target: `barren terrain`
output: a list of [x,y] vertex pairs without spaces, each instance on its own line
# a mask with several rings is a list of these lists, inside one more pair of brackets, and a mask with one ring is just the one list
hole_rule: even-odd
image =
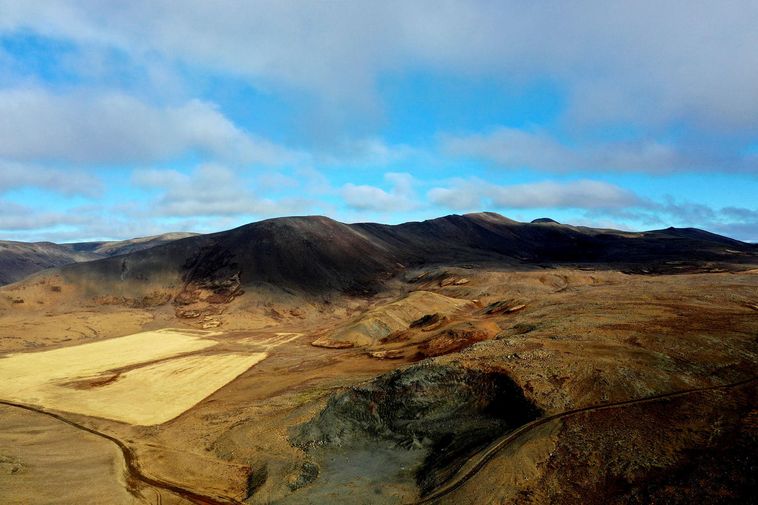
[[[491,260],[403,265],[364,293],[331,270],[313,270],[344,290],[280,290],[267,283],[246,282],[229,262],[206,250],[221,266],[208,278],[195,265],[185,278],[164,270],[147,281],[111,281],[105,262],[95,269],[53,273],[6,287],[0,293],[0,434],[0,500],[4,503],[46,503],[73,467],[80,470],[56,503],[375,503],[402,504],[422,501],[444,503],[745,503],[756,491],[756,371],[758,363],[758,274],[748,248],[738,263],[715,266],[706,261],[673,272],[607,264],[499,264]],[[275,274],[285,285],[295,281],[286,274]],[[24,425],[46,431],[40,437]]]

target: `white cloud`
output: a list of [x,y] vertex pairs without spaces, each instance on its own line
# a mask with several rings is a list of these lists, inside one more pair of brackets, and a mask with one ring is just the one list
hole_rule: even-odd
[[694,147],[688,149],[653,141],[620,142],[586,145],[572,145],[561,142],[543,131],[528,131],[503,127],[486,134],[458,135],[442,135],[441,142],[443,151],[454,156],[467,156],[485,160],[504,167],[513,168],[528,168],[559,173],[577,171],[627,171],[657,173],[667,173],[681,171],[712,171],[758,173],[758,159],[753,155],[726,154]]
[[300,182],[297,178],[278,172],[265,172],[256,177],[256,187],[263,191],[278,191],[296,188],[300,187]]
[[406,173],[387,173],[384,177],[391,187],[388,191],[375,186],[367,185],[345,184],[340,191],[347,207],[354,210],[384,212],[408,211],[419,207],[419,202],[413,187],[413,179],[411,175]]
[[483,191],[485,184],[473,182],[460,181],[453,187],[437,187],[428,191],[427,196],[430,202],[441,207],[447,208],[459,211],[479,209],[483,208],[484,191]]
[[726,207],[721,210],[722,214],[730,219],[735,220],[749,221],[758,226],[758,210],[754,209],[750,209],[735,207]]
[[237,127],[210,103],[194,100],[175,106],[157,107],[120,93],[89,93],[55,94],[39,88],[27,89],[0,89],[0,156],[10,159],[90,164],[149,162],[168,159],[191,152],[210,154],[218,158],[248,163],[279,163],[290,159],[292,154],[271,143],[253,136]]
[[564,207],[605,209],[623,207],[638,204],[641,200],[633,193],[610,183],[588,180],[582,180],[568,183],[559,183],[550,181],[537,183],[514,185],[510,187],[497,187],[490,194],[491,201],[498,207],[528,208],[547,207],[559,208]]
[[[6,240],[68,242],[75,241],[98,240],[116,240],[160,234],[169,231],[192,231],[201,229],[198,225],[207,224],[189,220],[174,220],[170,222],[155,219],[143,220],[136,220],[127,215],[112,215],[107,208],[97,204],[69,208],[59,211],[42,208],[38,205],[32,207],[8,201],[0,200],[0,239]],[[212,225],[208,227],[202,227],[202,231],[216,231],[222,228]]]
[[71,224],[75,225],[85,223],[84,219],[61,212],[41,211],[32,207],[8,201],[0,200],[0,230],[16,231],[20,230],[41,229]]
[[326,154],[320,153],[314,157],[317,161],[326,165],[373,167],[388,165],[402,161],[412,156],[423,154],[418,150],[404,144],[389,144],[379,137],[369,137],[344,139],[332,148],[332,152]]
[[[0,50],[0,191],[35,186],[64,193],[97,196],[98,180],[72,167],[111,164],[148,166],[188,155],[218,162],[188,175],[170,171],[136,173],[134,180],[155,191],[154,208],[145,209],[140,224],[150,227],[152,211],[159,217],[191,220],[200,215],[212,215],[216,224],[236,216],[286,214],[311,208],[308,197],[341,195],[348,207],[360,214],[424,209],[409,180],[387,178],[385,184],[367,185],[360,178],[334,189],[324,175],[311,168],[297,168],[285,177],[259,176],[257,191],[225,167],[258,164],[312,165],[335,170],[355,165],[376,168],[426,156],[413,148],[373,137],[382,119],[381,102],[384,78],[400,80],[392,107],[401,106],[418,91],[406,86],[416,75],[463,76],[464,82],[499,86],[512,97],[536,82],[548,82],[566,107],[551,125],[569,136],[558,139],[542,131],[497,130],[484,134],[443,137],[444,153],[484,159],[506,167],[528,166],[554,173],[581,171],[631,171],[657,173],[696,171],[758,173],[758,155],[741,150],[755,140],[758,129],[758,29],[758,4],[753,0],[718,2],[670,0],[548,2],[423,0],[411,2],[396,0],[335,2],[192,0],[136,0],[117,4],[92,0],[23,2],[0,0],[0,35],[40,35],[66,51],[51,51],[49,65],[72,80],[51,78],[12,51]],[[427,195],[434,203],[456,209],[551,206],[619,213],[627,207],[639,209],[638,197],[614,185],[590,181],[567,183],[546,182],[505,187],[470,180],[432,189]],[[313,138],[326,131],[329,154],[294,153],[245,131],[208,101],[189,99],[195,92],[213,96],[212,83],[233,77],[286,103],[297,115],[295,130],[311,129]],[[691,207],[679,209],[663,204],[646,212],[708,222],[748,222],[751,218]],[[636,142],[586,143],[608,123],[629,129]],[[38,216],[41,227],[60,219],[59,213],[9,211],[5,222],[30,223]],[[298,182],[303,191],[300,199],[280,200],[261,192],[287,186],[290,194]],[[350,117],[349,129],[332,132],[325,116]]]
[[612,209],[625,208],[641,204],[641,200],[633,193],[615,185],[599,181],[584,180],[562,183],[550,181],[523,184],[505,185],[492,184],[476,179],[454,181],[450,187],[440,187],[431,189],[427,196],[432,204],[458,210],[479,210],[485,208],[511,209],[547,208],[601,209]]
[[70,169],[54,169],[21,163],[7,161],[0,159],[0,193],[19,188],[37,188],[66,195],[75,195],[96,196],[100,194],[103,188],[102,182],[96,177],[80,170]]
[[312,195],[327,194],[333,192],[332,186],[329,180],[323,173],[311,166],[303,166],[296,169],[294,175],[298,180],[302,181],[302,186],[307,189],[308,193]]
[[572,3],[504,1],[359,1],[345,2],[253,1],[249,2],[186,0],[179,9],[172,0],[135,0],[116,8],[109,2],[23,2],[0,0],[0,31],[27,29],[50,36],[71,39],[83,45],[116,46],[137,58],[152,55],[244,76],[259,86],[273,85],[312,92],[332,103],[366,104],[375,100],[377,77],[383,72],[422,67],[479,76],[492,76],[514,84],[548,76],[565,83],[573,117],[588,121],[628,119],[651,125],[689,118],[705,128],[756,127],[758,108],[754,95],[758,85],[758,4],[752,0],[720,2],[671,0],[642,0],[612,3],[595,0],[582,0]]
[[312,206],[313,202],[305,198],[286,198],[275,200],[261,197],[252,192],[247,183],[228,167],[216,164],[203,164],[190,174],[186,174],[172,170],[144,169],[135,171],[131,180],[135,185],[156,190],[160,193],[154,203],[145,210],[137,211],[146,216],[180,217],[203,216],[258,216],[285,215],[299,212]]

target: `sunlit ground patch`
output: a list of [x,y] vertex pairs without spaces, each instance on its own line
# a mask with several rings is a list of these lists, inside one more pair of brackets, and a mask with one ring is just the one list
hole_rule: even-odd
[[52,409],[106,418],[141,425],[151,425],[163,423],[176,417],[231,381],[267,356],[265,352],[238,353],[234,352],[206,354],[201,353],[216,345],[216,341],[207,338],[217,333],[179,330],[161,330],[141,333],[94,343],[47,351],[15,354],[0,359],[0,398],[10,401],[38,405]]

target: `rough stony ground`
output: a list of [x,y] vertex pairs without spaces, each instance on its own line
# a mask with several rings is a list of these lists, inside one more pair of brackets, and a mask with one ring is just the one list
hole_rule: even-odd
[[[261,290],[244,292],[217,306],[218,340],[229,352],[268,342],[282,331],[301,335],[272,351],[269,357],[174,420],[156,427],[141,427],[78,415],[77,421],[117,437],[133,449],[142,468],[151,475],[190,489],[249,503],[409,503],[455,474],[460,463],[517,425],[536,416],[557,414],[566,410],[737,381],[754,374],[758,363],[758,272],[663,275],[626,274],[614,271],[549,268],[518,272],[471,265],[410,270],[372,297],[341,296],[304,298]],[[755,447],[755,390],[742,388],[578,416],[545,425],[504,449],[454,494],[446,496],[447,503],[676,503],[675,496],[708,496],[712,503],[738,503],[756,489],[749,477]],[[178,318],[172,303],[135,304],[91,298],[86,307],[77,304],[82,289],[59,278],[2,293],[26,298],[23,305],[0,299],[0,335],[4,353],[54,348],[170,326],[202,327],[202,320]],[[432,311],[366,346],[338,349],[312,346],[312,342],[399,301],[414,291],[426,291],[466,302],[458,312]],[[10,478],[6,491],[27,494],[32,484]],[[68,448],[81,443],[70,436]]]
[[501,452],[461,488],[435,502],[443,504],[533,504],[552,503],[579,504],[631,504],[750,503],[758,491],[756,445],[758,441],[758,429],[756,425],[756,383],[724,391],[711,391],[614,410],[584,413],[544,425]]
[[0,404],[0,502],[9,505],[32,505],[90,503],[110,503],[114,505],[137,504],[141,501],[129,492],[124,477],[124,464],[118,449],[111,443],[50,418]]
[[344,393],[332,397],[323,411],[311,421],[293,429],[292,442],[306,450],[313,448],[332,448],[337,452],[360,451],[375,447],[398,448],[417,451],[416,459],[422,458],[415,472],[416,483],[423,493],[430,491],[450,477],[460,465],[466,456],[481,448],[494,438],[539,416],[541,412],[524,397],[522,391],[506,374],[487,373],[455,366],[440,366],[433,363],[424,362],[419,364],[381,376],[367,385],[352,388]]

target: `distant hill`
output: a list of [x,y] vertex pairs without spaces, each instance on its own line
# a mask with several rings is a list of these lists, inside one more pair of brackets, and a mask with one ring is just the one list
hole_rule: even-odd
[[29,243],[10,241],[0,241],[0,285],[13,283],[31,274],[44,269],[61,266],[69,263],[93,260],[102,256],[85,251],[74,251],[64,246],[48,242]]
[[96,294],[143,294],[152,289],[172,289],[189,293],[197,289],[209,289],[223,297],[242,287],[252,286],[289,292],[367,294],[380,290],[383,283],[405,269],[430,265],[490,264],[507,268],[527,269],[558,265],[576,265],[643,273],[672,273],[736,268],[758,262],[756,246],[699,230],[675,229],[634,232],[587,228],[555,223],[518,223],[493,212],[447,216],[426,221],[391,225],[372,223],[344,224],[322,216],[276,218],[249,224],[229,231],[189,237],[149,248],[82,264],[73,264],[62,267],[59,272],[70,282],[85,285]]
[[168,233],[162,235],[118,241],[106,242],[89,242],[62,244],[47,242],[30,243],[11,241],[0,241],[0,285],[13,283],[39,271],[68,264],[90,261],[106,257],[138,251],[166,243],[175,240],[195,235],[191,233]]
[[159,235],[130,239],[119,241],[97,242],[85,242],[60,244],[64,247],[77,252],[88,252],[103,256],[112,256],[129,253],[164,244],[168,242],[197,235],[196,233],[184,232],[174,232]]

